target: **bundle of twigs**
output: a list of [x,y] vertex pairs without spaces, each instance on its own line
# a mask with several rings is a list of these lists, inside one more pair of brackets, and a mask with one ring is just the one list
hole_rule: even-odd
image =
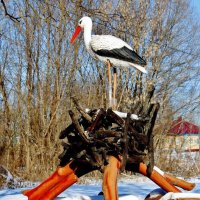
[[159,104],[152,104],[150,111],[149,109],[148,117],[142,118],[142,116],[137,119],[132,119],[130,113],[127,113],[126,119],[121,117],[110,108],[106,110],[102,108],[93,110],[86,112],[82,109],[77,100],[73,98],[74,103],[80,114],[80,118],[77,118],[72,110],[69,111],[72,123],[64,130],[60,134],[59,139],[66,139],[62,143],[64,150],[59,157],[60,161],[60,166],[65,166],[71,159],[75,160],[79,159],[88,161],[95,169],[102,170],[105,165],[107,165],[107,158],[111,155],[116,157],[123,156],[123,164],[122,169],[125,169],[128,164],[139,163],[148,160],[149,166],[149,170],[151,171],[154,164],[153,153],[153,145],[152,132],[159,107]]

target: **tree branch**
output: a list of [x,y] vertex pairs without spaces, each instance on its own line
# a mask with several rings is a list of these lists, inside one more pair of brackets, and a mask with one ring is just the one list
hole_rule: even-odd
[[15,22],[15,21],[20,22],[20,20],[18,20],[22,17],[15,17],[12,15],[8,13],[7,8],[5,4],[4,0],[1,0],[1,2],[3,6],[5,14],[5,16],[8,16],[11,20]]

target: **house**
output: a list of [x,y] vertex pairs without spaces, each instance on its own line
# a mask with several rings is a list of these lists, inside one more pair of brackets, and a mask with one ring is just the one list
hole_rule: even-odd
[[180,116],[177,120],[173,121],[173,122],[169,131],[168,138],[170,140],[168,140],[170,147],[177,150],[178,151],[191,152],[195,152],[200,151],[200,126],[198,126],[190,122],[183,120]]

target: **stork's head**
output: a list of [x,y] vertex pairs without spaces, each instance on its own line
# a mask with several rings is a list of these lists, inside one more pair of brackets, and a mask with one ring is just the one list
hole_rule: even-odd
[[84,16],[86,17],[83,17],[79,20],[78,25],[70,41],[72,43],[73,43],[81,31],[82,29],[86,29],[86,28],[91,30],[92,28],[92,21],[90,17]]
[[83,29],[86,27],[92,28],[92,21],[90,17],[85,16],[83,17],[79,20],[78,25],[79,26]]

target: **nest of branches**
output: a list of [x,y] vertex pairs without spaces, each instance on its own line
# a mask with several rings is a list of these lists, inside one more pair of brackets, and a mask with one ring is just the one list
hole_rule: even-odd
[[167,192],[181,192],[176,186],[189,190],[193,189],[195,184],[186,182],[164,172],[154,165],[153,148],[153,136],[152,131],[155,124],[157,113],[159,109],[159,104],[149,104],[146,114],[139,116],[128,113],[122,113],[118,111],[114,111],[110,108],[106,110],[102,108],[84,111],[75,98],[73,98],[74,103],[81,116],[77,118],[72,110],[69,111],[72,123],[64,130],[60,134],[60,139],[63,139],[63,146],[64,150],[60,156],[60,167],[46,180],[33,190],[24,191],[23,194],[27,196],[31,199],[42,197],[41,199],[53,199],[64,190],[79,180],[78,178],[94,170],[100,170],[103,174],[103,182],[102,186],[104,199],[117,199],[118,196],[116,187],[117,183],[117,175],[119,170],[127,170],[133,172],[138,172],[148,177]]
[[159,104],[152,104],[149,108],[146,116],[141,116],[137,119],[134,119],[130,113],[125,113],[125,117],[120,117],[119,114],[114,111],[110,108],[106,110],[102,108],[92,110],[84,111],[78,102],[76,98],[73,98],[74,103],[81,116],[77,118],[72,110],[69,111],[72,123],[64,130],[60,134],[59,138],[62,139],[63,151],[59,156],[60,162],[60,166],[64,166],[72,160],[84,160],[90,163],[93,169],[101,171],[108,162],[107,158],[111,155],[117,158],[122,157],[123,163],[121,170],[125,169],[129,170],[129,165],[136,164],[143,162],[148,162],[148,171],[151,172],[154,165],[153,148],[153,139],[152,132],[155,122],[157,114],[159,108]]

